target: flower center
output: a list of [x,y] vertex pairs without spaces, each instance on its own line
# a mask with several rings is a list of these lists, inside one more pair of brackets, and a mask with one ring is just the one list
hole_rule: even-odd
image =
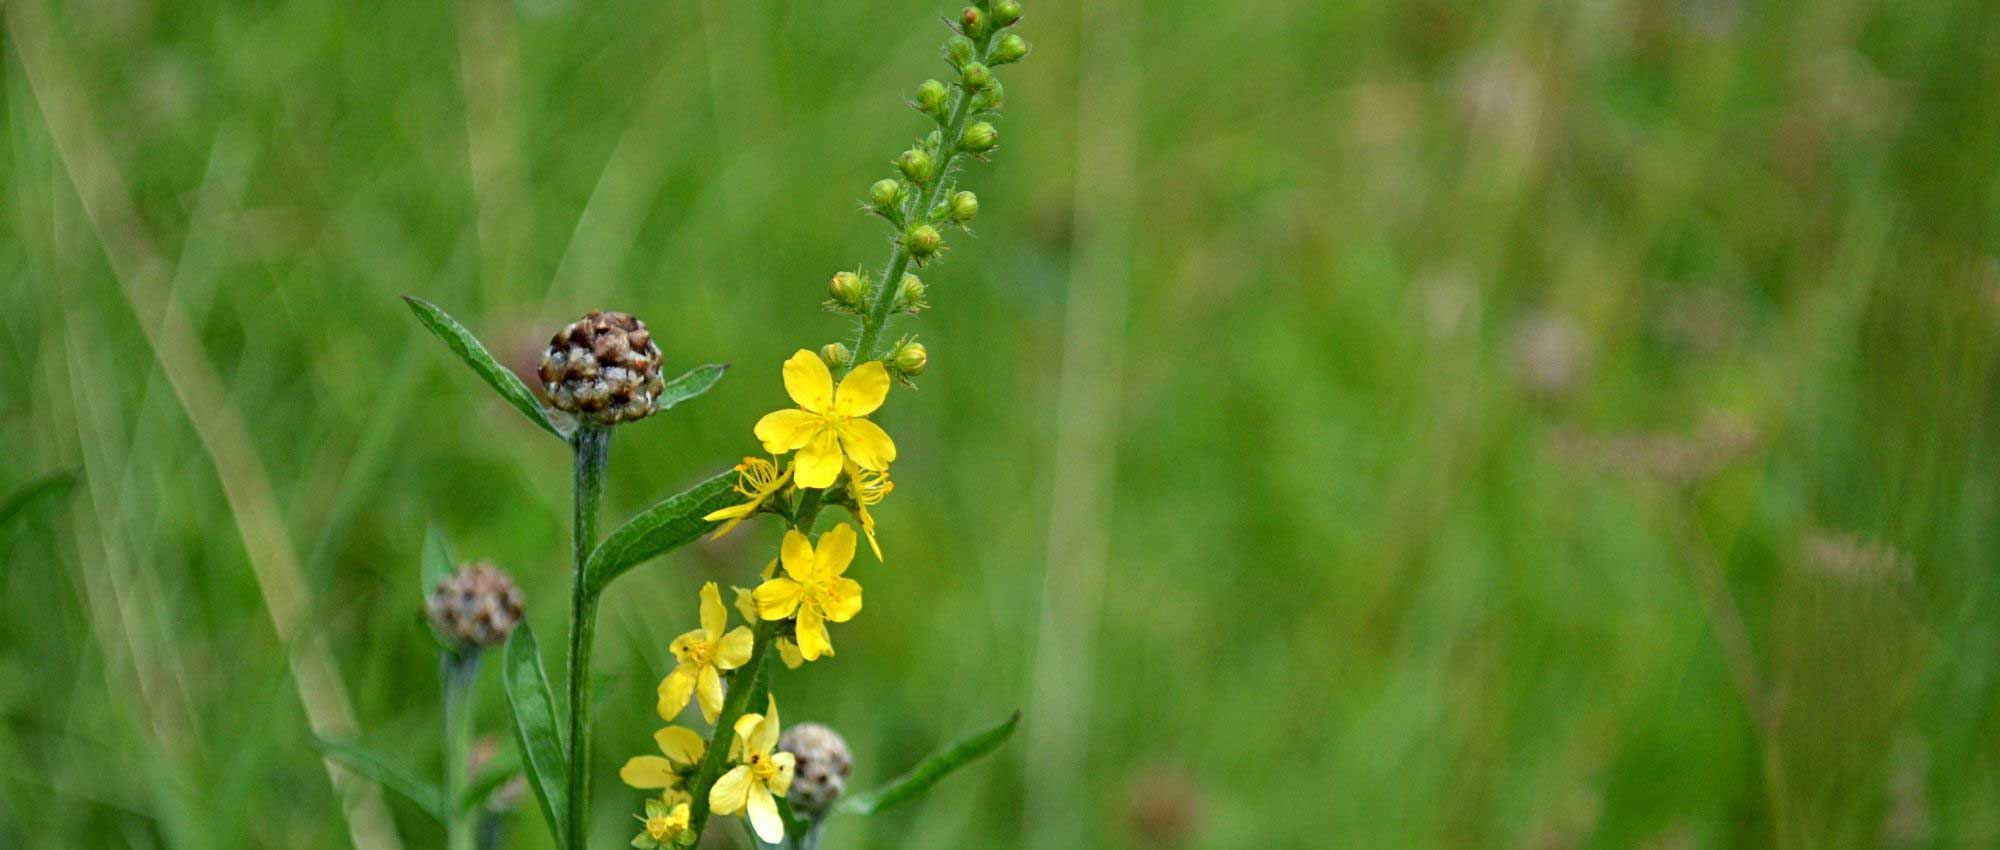
[[748,764],[754,777],[761,782],[774,778],[780,771],[768,754],[753,753],[750,757]]
[[673,830],[673,825],[667,816],[663,814],[648,818],[645,827],[650,837],[657,841],[662,841],[668,838]]

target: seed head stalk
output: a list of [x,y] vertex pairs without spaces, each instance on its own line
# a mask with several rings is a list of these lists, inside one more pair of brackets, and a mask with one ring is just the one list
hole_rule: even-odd
[[595,542],[596,520],[604,484],[611,430],[582,419],[574,436],[574,560],[571,623],[567,670],[569,769],[569,847],[579,850],[587,847],[590,782],[589,758],[590,750],[590,691],[588,675],[596,615],[596,600],[587,588],[585,566]]
[[473,850],[476,830],[475,812],[462,805],[468,782],[469,766],[468,757],[472,732],[472,689],[476,678],[480,653],[478,647],[465,650],[446,650],[441,653],[441,667],[444,737],[444,785],[448,850]]

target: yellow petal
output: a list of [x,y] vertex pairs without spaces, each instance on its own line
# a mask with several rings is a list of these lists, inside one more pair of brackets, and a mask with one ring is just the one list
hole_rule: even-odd
[[862,610],[862,589],[859,583],[852,579],[843,577],[832,583],[827,594],[821,600],[825,618],[833,622],[846,622]]
[[797,449],[806,444],[826,427],[826,420],[819,415],[796,409],[784,409],[765,415],[754,425],[753,432],[768,453],[779,454]]
[[711,541],[727,534],[735,528],[746,518],[754,513],[757,503],[753,502],[724,508],[704,516],[704,521],[712,522],[725,520],[710,537]]
[[874,555],[880,564],[884,559],[875,532],[875,523],[865,507],[857,507],[852,513],[860,523],[864,534],[870,545]]
[[807,411],[824,414],[831,409],[834,386],[831,374],[826,364],[817,354],[801,348],[784,363],[782,371],[784,383],[788,394],[799,407]]
[[722,638],[717,645],[714,665],[720,669],[728,670],[740,667],[750,659],[754,645],[754,635],[748,627],[738,626]]
[[822,535],[816,548],[814,565],[816,577],[829,577],[842,575],[853,559],[857,543],[855,531],[851,525],[840,523]]
[[704,718],[710,723],[714,723],[721,712],[724,696],[718,673],[713,665],[701,667],[696,695]]
[[767,564],[760,574],[762,578],[768,580],[774,576],[779,564],[779,559],[774,557]]
[[754,752],[769,753],[775,748],[780,736],[780,717],[774,694],[767,694],[767,709],[761,722],[753,732],[748,741]]
[[726,627],[726,610],[720,601],[717,583],[711,581],[705,583],[700,592],[700,620],[705,638],[711,643],[722,636]]
[[785,831],[783,821],[778,812],[771,791],[761,784],[753,784],[747,796],[747,815],[751,825],[758,836],[765,844],[781,844],[785,838]]
[[678,777],[668,759],[658,756],[638,756],[628,760],[620,770],[620,778],[625,784],[636,789],[647,790],[665,789],[671,787],[678,781]]
[[796,643],[788,638],[779,638],[776,643],[782,661],[788,669],[797,669],[803,665],[805,661]]
[[842,467],[842,443],[839,433],[831,428],[823,428],[812,435],[809,440],[799,447],[793,466],[797,485],[804,488],[824,488],[832,486],[837,479]]
[[767,784],[775,794],[782,796],[787,795],[794,778],[796,763],[796,757],[790,752],[779,752],[772,755],[771,761],[778,770],[777,774],[768,780]]
[[875,471],[885,470],[897,457],[896,447],[889,435],[875,423],[865,419],[849,419],[841,425],[838,432],[842,450],[862,468]]
[[750,768],[738,765],[726,773],[711,788],[709,799],[710,808],[715,814],[729,815],[744,809],[751,784]]
[[732,729],[737,740],[738,758],[746,757],[747,753],[743,751],[748,745],[750,740],[755,734],[758,727],[764,720],[763,715],[755,713],[745,713],[739,717]]
[[778,578],[763,583],[754,592],[754,597],[758,606],[758,612],[762,620],[780,620],[790,616],[799,606],[804,590],[802,585],[790,579]]
[[867,416],[883,404],[890,387],[890,376],[881,361],[871,361],[857,367],[844,378],[836,392],[832,411],[839,415],[853,417]]
[[823,655],[832,655],[831,644],[819,610],[813,605],[803,605],[799,607],[796,634],[802,657],[808,661],[816,660]]
[[705,753],[706,744],[700,736],[692,730],[679,726],[668,726],[657,731],[654,736],[656,744],[670,761],[685,765],[690,765],[700,761]]
[[801,532],[793,530],[787,532],[781,543],[781,557],[786,575],[795,581],[802,582],[810,582],[814,576],[815,553],[812,542]]
[[691,665],[681,664],[659,684],[657,711],[663,720],[672,721],[685,707],[689,701],[695,687],[695,671]]
[[735,606],[739,613],[745,620],[753,623],[761,620],[758,615],[753,593],[750,589],[741,587],[733,587],[735,594]]

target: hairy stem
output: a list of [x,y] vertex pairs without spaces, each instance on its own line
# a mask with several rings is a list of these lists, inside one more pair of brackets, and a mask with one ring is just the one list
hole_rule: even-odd
[[468,784],[468,756],[472,732],[472,693],[479,662],[478,649],[463,652],[445,651],[441,657],[441,668],[444,734],[444,785],[448,850],[472,850],[476,828],[476,811],[461,809],[462,797]]
[[590,743],[588,719],[590,715],[588,673],[595,626],[596,599],[587,591],[585,565],[595,542],[596,516],[603,489],[611,431],[584,421],[575,434],[574,517],[574,561],[571,623],[567,669],[569,769],[569,832],[566,844],[572,850],[583,850],[587,844],[590,779],[589,761]]

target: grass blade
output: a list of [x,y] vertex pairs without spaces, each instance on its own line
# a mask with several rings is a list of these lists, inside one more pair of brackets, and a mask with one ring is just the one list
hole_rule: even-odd
[[470,332],[435,305],[414,296],[403,296],[421,323],[450,348],[490,386],[510,404],[542,428],[566,441],[570,437],[549,415],[547,411],[524,383],[511,371],[498,362]]
[[899,777],[874,790],[847,798],[839,807],[844,812],[866,815],[877,813],[922,793],[951,772],[995,750],[1013,734],[1022,715],[1017,710],[1010,718],[990,728],[961,739],[942,751],[933,755]]
[[695,368],[665,384],[658,398],[658,411],[664,411],[707,392],[720,380],[729,367],[724,364],[707,364]]
[[0,504],[0,532],[8,531],[13,522],[27,515],[28,510],[44,499],[57,499],[66,494],[76,483],[76,476],[74,472],[65,471],[48,475],[34,480],[10,493]]
[[409,799],[438,821],[442,822],[446,819],[444,795],[440,789],[410,772],[395,766],[383,756],[357,743],[320,738],[316,741],[321,751],[350,769]]
[[567,835],[568,788],[567,775],[567,746],[563,739],[556,706],[536,641],[528,624],[523,622],[514,631],[505,645],[504,679],[507,696],[514,717],[517,740],[526,772],[558,847],[562,847]]
[[437,526],[433,525],[428,528],[421,559],[420,576],[420,600],[427,602],[430,594],[438,585],[452,574],[454,565],[448,542],[443,533]]
[[586,590],[593,596],[600,594],[612,580],[639,563],[691,542],[715,524],[701,517],[741,499],[734,488],[738,475],[733,469],[714,476],[649,508],[610,534],[591,554],[586,566]]

